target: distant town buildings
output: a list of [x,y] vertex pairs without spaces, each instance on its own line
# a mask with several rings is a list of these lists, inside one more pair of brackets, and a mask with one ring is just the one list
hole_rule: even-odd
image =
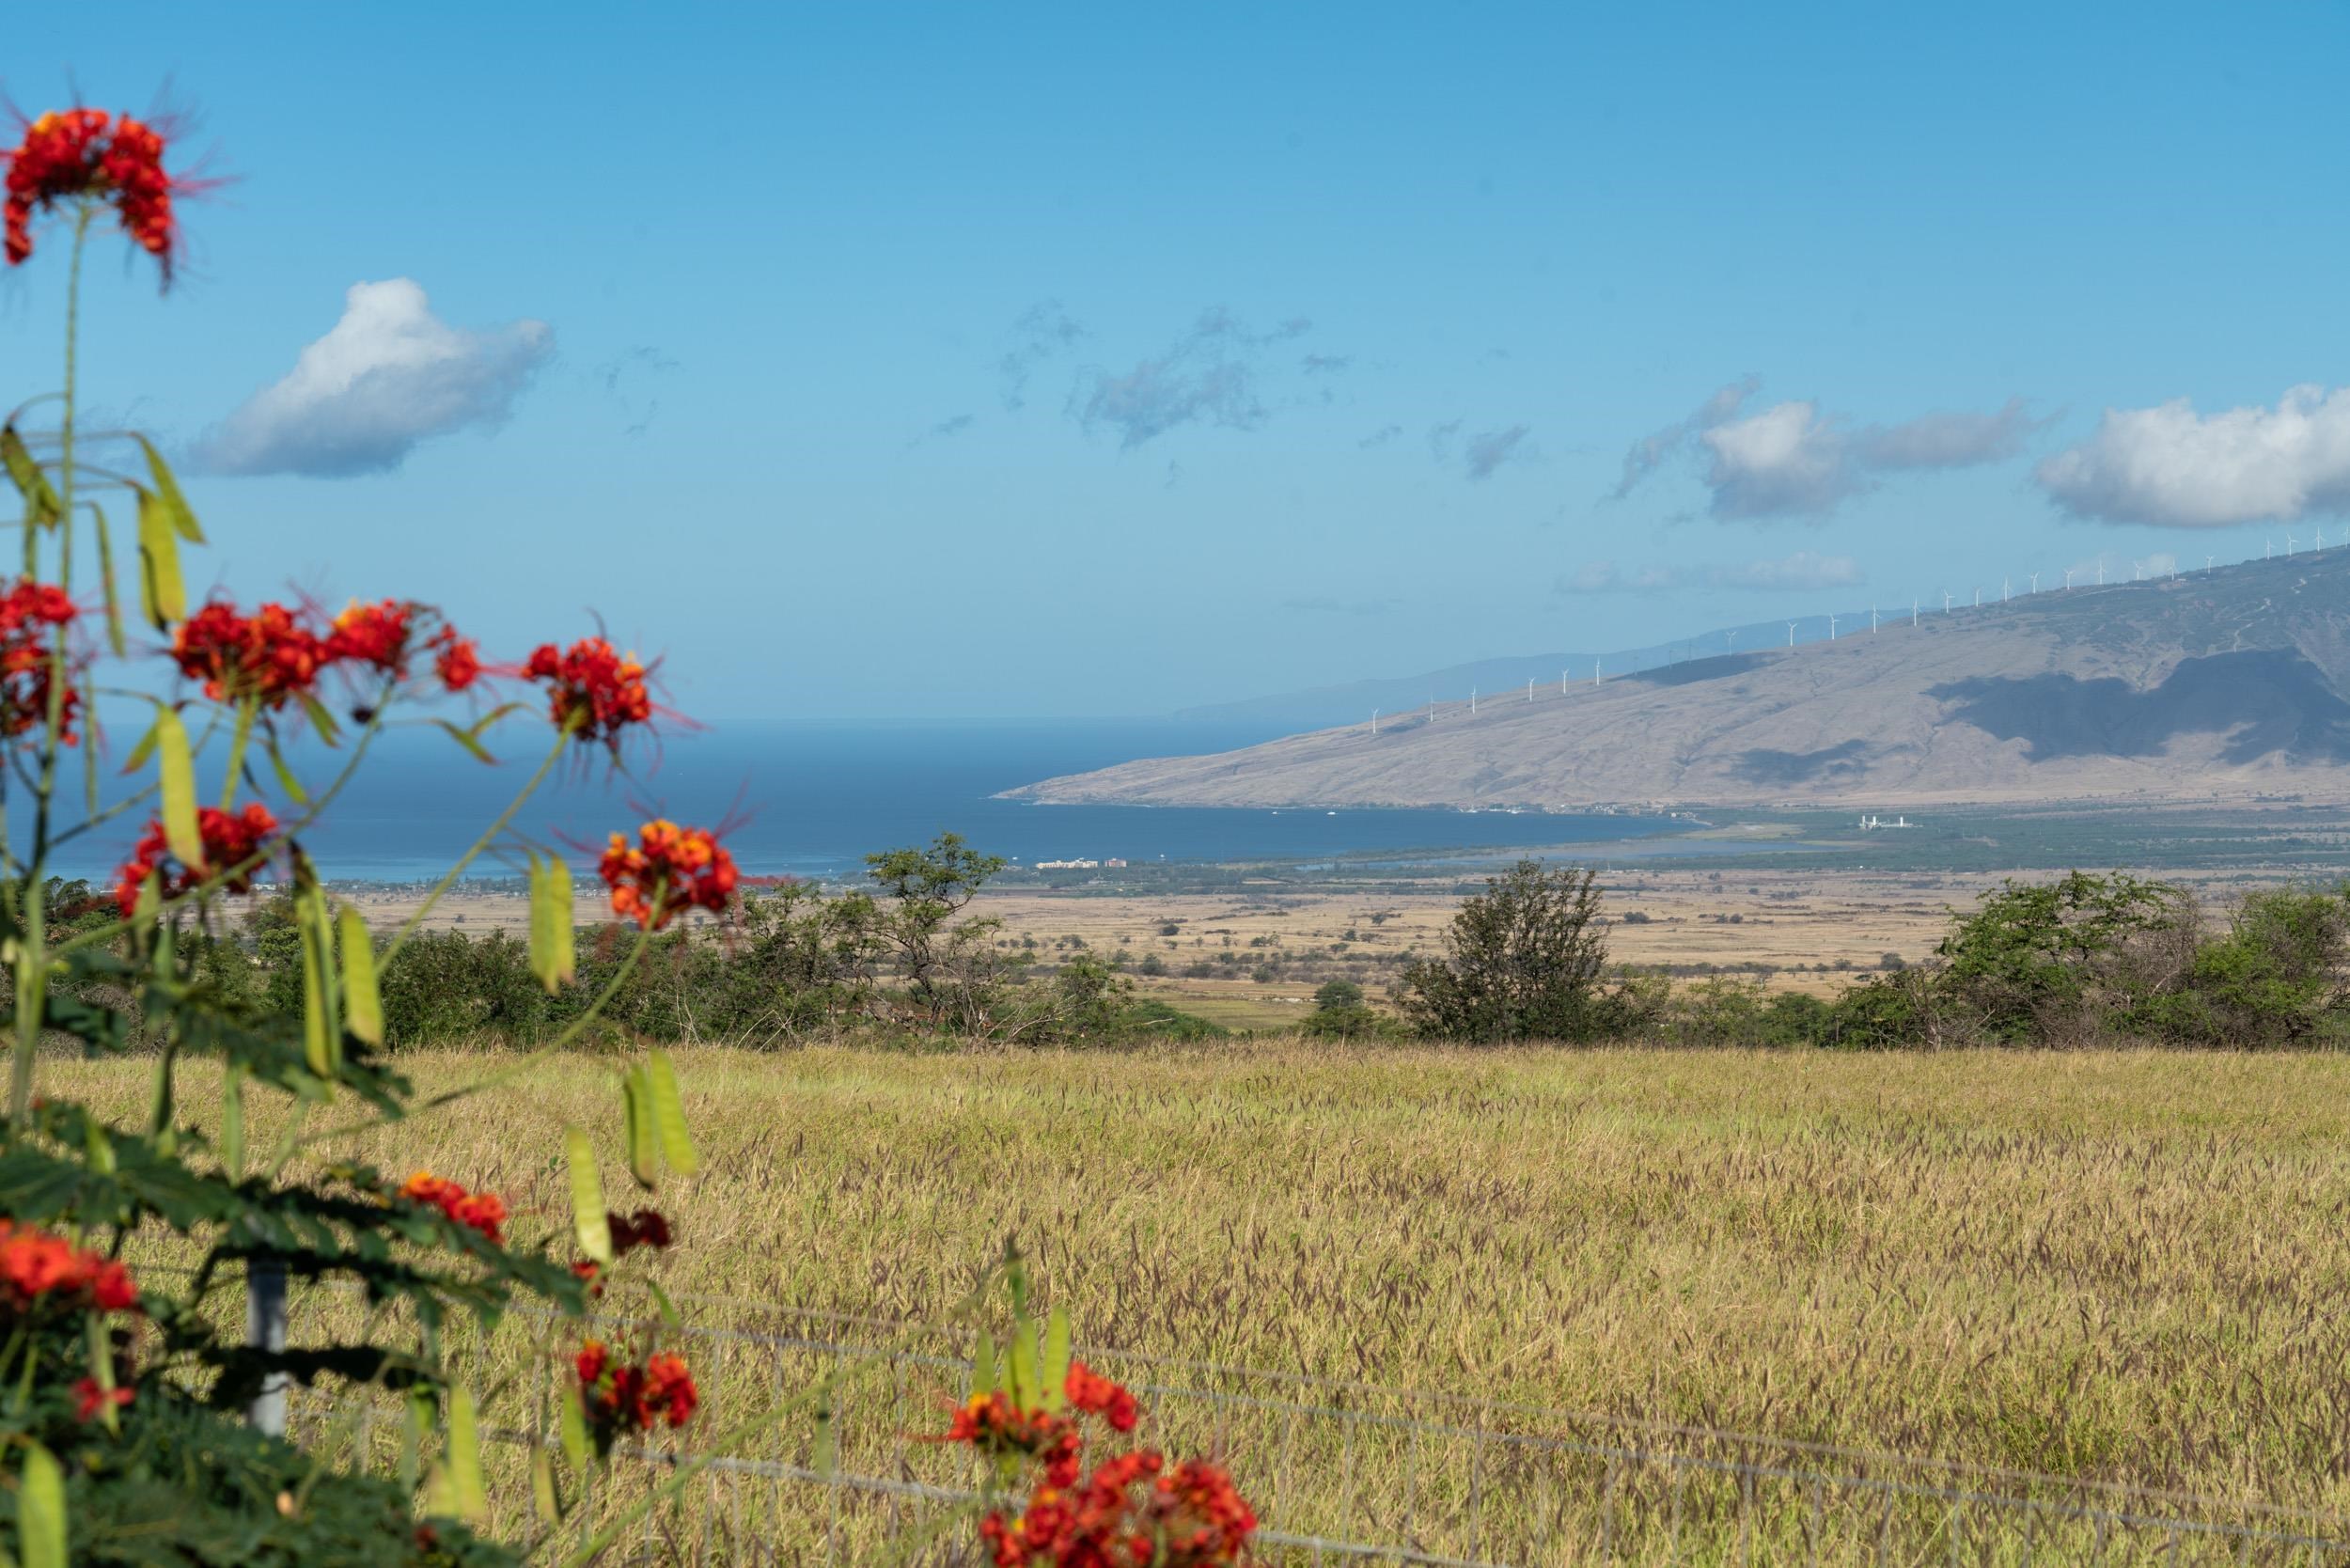
[[1033,869],[1040,870],[1122,869],[1128,866],[1127,860],[1119,856],[1104,859],[1079,858],[1058,860],[1042,860],[1034,863]]

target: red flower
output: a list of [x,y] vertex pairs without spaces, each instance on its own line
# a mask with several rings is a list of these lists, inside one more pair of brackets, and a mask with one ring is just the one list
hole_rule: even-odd
[[453,628],[444,624],[428,644],[435,650],[434,672],[446,690],[452,694],[465,691],[478,681],[483,672],[476,642],[457,634]]
[[494,1245],[502,1244],[502,1225],[509,1214],[503,1200],[492,1193],[472,1193],[460,1184],[420,1170],[410,1177],[400,1189],[400,1196],[422,1206],[438,1210],[453,1223],[475,1231]]
[[656,1414],[664,1418],[671,1428],[681,1427],[690,1420],[698,1404],[698,1391],[682,1359],[672,1353],[656,1353],[645,1364],[641,1391],[638,1397],[638,1418],[641,1425],[651,1427]]
[[241,615],[231,602],[210,601],[178,628],[171,654],[184,677],[204,682],[205,696],[216,701],[236,701],[250,697],[273,711],[311,691],[329,658],[328,645],[301,612],[274,603],[264,603],[249,617]]
[[643,823],[637,848],[629,847],[623,835],[614,833],[598,870],[612,891],[612,907],[617,915],[635,919],[642,928],[661,930],[678,910],[697,907],[723,914],[740,880],[732,856],[705,830],[681,828],[665,819]]
[[559,729],[568,725],[584,744],[601,741],[617,748],[619,734],[631,725],[650,723],[652,709],[644,666],[632,656],[622,657],[602,636],[578,639],[568,651],[558,651],[555,644],[543,644],[532,652],[523,670],[526,679],[549,683],[551,719]]
[[417,605],[388,599],[374,604],[364,604],[354,600],[333,622],[324,643],[324,660],[365,663],[386,674],[403,674]]
[[137,1304],[136,1290],[125,1266],[97,1251],[77,1248],[61,1236],[8,1219],[0,1219],[0,1309],[21,1314],[46,1303],[103,1311],[135,1310]]
[[[198,808],[198,824],[205,858],[202,866],[180,866],[162,882],[162,897],[168,899],[186,892],[214,874],[232,867],[241,868],[222,884],[222,890],[234,895],[248,891],[258,864],[251,864],[278,825],[273,814],[260,803],[252,803],[235,815],[210,807]],[[151,821],[131,856],[118,870],[117,902],[123,918],[130,918],[135,912],[143,884],[170,858],[165,832],[159,819]]]
[[86,1375],[70,1386],[76,1401],[76,1420],[89,1422],[109,1407],[119,1408],[129,1405],[134,1397],[134,1390],[129,1388],[102,1388],[95,1378]]
[[1123,1387],[1090,1371],[1082,1361],[1073,1361],[1065,1379],[1064,1391],[1072,1407],[1100,1416],[1111,1429],[1121,1434],[1133,1432],[1140,1413],[1134,1396]]
[[639,1247],[648,1246],[665,1250],[672,1244],[671,1231],[666,1217],[651,1208],[639,1208],[632,1216],[623,1216],[616,1213],[607,1213],[607,1225],[616,1260]]
[[[34,582],[28,577],[0,595],[0,738],[13,739],[47,723],[51,682],[52,633],[75,621],[80,612],[61,588]],[[70,745],[76,740],[73,724],[79,706],[79,694],[70,682],[65,687],[60,706],[60,739]]]
[[24,126],[20,145],[0,154],[8,160],[4,202],[5,253],[9,265],[22,264],[33,252],[30,223],[33,214],[60,203],[85,199],[113,203],[132,242],[157,258],[167,286],[179,243],[172,200],[190,186],[167,174],[163,167],[164,139],[152,127],[129,116],[79,108],[45,114]]
[[699,1403],[698,1390],[683,1360],[671,1353],[655,1353],[641,1367],[619,1361],[601,1341],[586,1341],[573,1359],[583,1410],[590,1423],[600,1451],[605,1451],[622,1432],[649,1431],[666,1421],[672,1429],[681,1427],[692,1419]]

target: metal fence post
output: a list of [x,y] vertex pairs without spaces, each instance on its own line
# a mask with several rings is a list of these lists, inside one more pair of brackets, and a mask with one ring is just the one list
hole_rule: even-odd
[[[287,1280],[283,1260],[273,1254],[259,1254],[247,1259],[247,1347],[277,1355],[284,1351],[287,1332]],[[246,1413],[249,1424],[267,1436],[282,1436],[286,1426],[288,1374],[281,1369],[267,1372]]]

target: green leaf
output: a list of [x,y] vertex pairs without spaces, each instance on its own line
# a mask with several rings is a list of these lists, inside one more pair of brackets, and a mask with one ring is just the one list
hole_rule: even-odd
[[437,1423],[437,1404],[431,1389],[419,1387],[409,1390],[405,1404],[400,1468],[402,1489],[412,1491],[416,1487],[424,1440]]
[[653,1124],[666,1164],[681,1176],[692,1176],[697,1171],[698,1160],[682,1108],[680,1089],[672,1059],[666,1050],[653,1050],[645,1067],[650,1092]]
[[0,458],[26,503],[25,522],[30,525],[55,526],[63,520],[63,509],[55,490],[12,423],[0,427]]
[[974,1356],[971,1392],[976,1395],[994,1394],[998,1388],[995,1343],[992,1333],[984,1328],[980,1328]]
[[306,714],[318,731],[322,742],[330,747],[337,744],[340,731],[333,713],[312,694],[306,691],[299,694],[299,699]]
[[334,978],[330,930],[323,905],[323,896],[315,882],[306,880],[296,892],[296,910],[303,965],[304,992],[304,1031],[306,1058],[312,1072],[322,1079],[332,1080],[340,1061],[340,1031]]
[[551,995],[575,977],[576,965],[571,874],[568,867],[556,855],[542,859],[534,851],[529,857],[530,924],[529,933],[529,959],[532,970]]
[[147,437],[134,432],[133,437],[145,455],[155,491],[180,537],[192,543],[205,543],[205,536],[168,466]]
[[294,804],[304,806],[308,805],[309,797],[306,791],[285,759],[273,737],[265,741],[265,749],[270,760],[280,788]]
[[1044,1410],[1058,1413],[1066,1403],[1065,1388],[1072,1357],[1070,1323],[1065,1309],[1057,1305],[1048,1315],[1042,1372],[1042,1400]]
[[177,712],[166,706],[158,709],[153,734],[158,761],[162,818],[167,844],[173,855],[186,868],[202,868],[206,865],[200,830],[192,757],[187,734]]
[[644,1069],[640,1066],[626,1073],[622,1079],[626,1152],[631,1173],[639,1185],[650,1191],[655,1187],[657,1176],[657,1140],[651,1125],[650,1092]]
[[142,489],[137,491],[139,545],[141,563],[142,605],[147,619],[160,632],[186,617],[186,595],[178,552],[178,537],[167,510],[154,494]]
[[345,1026],[352,1035],[375,1046],[384,1043],[384,1019],[377,981],[372,937],[357,907],[345,904],[339,915],[341,954],[343,963],[343,1003]]
[[222,1095],[222,1115],[219,1148],[223,1167],[232,1181],[242,1181],[243,1176],[244,1144],[243,1087],[246,1074],[243,1067],[232,1065],[224,1074]]
[[88,505],[95,520],[95,532],[109,644],[112,653],[118,658],[124,656],[126,648],[118,587],[114,567],[109,525],[102,509],[94,502]]
[[828,1481],[836,1478],[838,1470],[838,1436],[835,1414],[828,1400],[816,1413],[816,1431],[810,1467],[821,1477]]
[[665,1325],[674,1330],[682,1328],[682,1319],[669,1296],[656,1281],[649,1278],[645,1281],[646,1288],[654,1299],[657,1310]]
[[469,1388],[452,1384],[448,1390],[448,1437],[446,1454],[452,1501],[458,1516],[470,1520],[480,1519],[487,1514],[486,1486],[481,1466],[478,1428],[475,1402]]
[[575,1471],[585,1473],[593,1457],[580,1396],[575,1387],[567,1384],[558,1395],[558,1425],[561,1446],[568,1462]]
[[551,1455],[544,1448],[534,1449],[532,1459],[532,1476],[534,1505],[540,1523],[551,1526],[559,1523],[561,1516],[556,1492]]
[[1037,1346],[1031,1326],[1024,1324],[1016,1330],[1008,1349],[1009,1393],[1015,1407],[1024,1412],[1038,1408],[1039,1370]]
[[446,718],[437,718],[433,722],[474,757],[485,764],[494,765],[497,760],[486,747],[474,730],[462,727]]
[[[157,725],[151,723],[127,758],[121,771],[125,776],[137,772],[152,754],[158,742],[160,730]],[[165,706],[158,702],[159,713]]]
[[581,1249],[588,1259],[608,1267],[612,1261],[612,1246],[603,1192],[590,1139],[581,1128],[566,1127],[566,1147],[575,1232]]
[[68,1521],[63,1473],[55,1456],[39,1443],[27,1440],[20,1483],[18,1501],[18,1534],[23,1568],[66,1568],[68,1561]]

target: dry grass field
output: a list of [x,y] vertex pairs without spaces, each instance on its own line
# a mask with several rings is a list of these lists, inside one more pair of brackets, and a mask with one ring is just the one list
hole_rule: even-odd
[[[1859,1055],[1354,1048],[1263,1040],[1199,1048],[1088,1054],[686,1053],[681,1061],[706,1169],[664,1197],[683,1243],[666,1271],[680,1291],[936,1322],[1011,1235],[1092,1342],[1247,1365],[2327,1507],[2349,1502],[2350,1061],[2331,1057],[2105,1054]],[[559,1224],[558,1131],[572,1120],[609,1135],[614,1102],[599,1062],[572,1058],[348,1152],[507,1193],[525,1239]],[[55,1086],[129,1115],[144,1102],[144,1066],[57,1064]],[[484,1058],[431,1056],[409,1063],[429,1090],[482,1071]]]

